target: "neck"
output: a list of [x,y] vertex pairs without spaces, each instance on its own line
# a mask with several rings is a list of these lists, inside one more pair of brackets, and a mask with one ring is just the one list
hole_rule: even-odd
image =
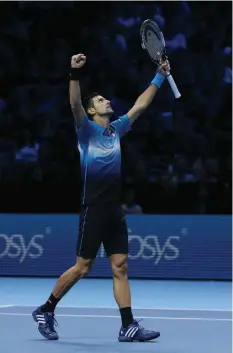
[[109,124],[109,121],[110,117],[108,116],[95,116],[93,120],[98,124],[106,128],[108,128]]

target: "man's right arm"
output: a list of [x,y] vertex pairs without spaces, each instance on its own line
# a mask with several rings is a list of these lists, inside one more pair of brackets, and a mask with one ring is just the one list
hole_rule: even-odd
[[86,62],[86,58],[83,54],[80,54],[72,56],[71,61],[71,70],[70,79],[69,90],[69,94],[71,109],[77,125],[79,127],[81,126],[84,120],[84,119],[87,115],[82,105],[81,97],[81,93],[79,81],[78,76],[79,76],[79,72],[81,68],[85,63]]
[[71,109],[77,125],[79,127],[82,125],[84,118],[87,115],[82,105],[81,99],[81,95],[79,81],[74,80],[70,80],[69,91],[70,101]]

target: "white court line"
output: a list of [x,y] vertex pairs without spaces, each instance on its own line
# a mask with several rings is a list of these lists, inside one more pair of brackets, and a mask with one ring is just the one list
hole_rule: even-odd
[[0,305],[0,308],[6,308],[12,307],[16,306],[12,304],[8,304],[6,305]]
[[[232,312],[232,309],[205,309],[197,308],[199,309],[191,308],[174,308],[162,307],[158,307],[144,308],[135,306],[133,309],[136,310],[158,310],[177,311],[189,311],[212,312]],[[118,310],[118,308],[116,307],[96,306],[62,306],[58,305],[57,308],[66,309],[66,308],[81,309],[99,309],[114,310],[112,309]],[[20,308],[29,307],[33,307],[37,305],[25,305],[15,304],[13,305],[9,305],[12,307],[22,307]],[[1,309],[1,305],[0,307]]]
[[[139,317],[135,316],[136,319],[150,319],[169,320],[175,320],[204,321],[227,321],[231,322],[232,321],[231,319],[211,318],[188,318],[182,317],[178,318],[174,317],[169,317],[149,316],[141,316]],[[119,316],[113,315],[89,315],[69,314],[57,314],[56,317],[72,317],[77,318],[75,317],[82,318],[114,318],[119,319]],[[21,313],[0,313],[0,316],[31,316],[31,314]]]

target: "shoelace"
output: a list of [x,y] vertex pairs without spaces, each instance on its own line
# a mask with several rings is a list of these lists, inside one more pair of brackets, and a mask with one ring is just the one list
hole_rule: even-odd
[[134,320],[134,321],[138,326],[138,328],[144,330],[144,328],[140,325],[139,324],[140,321],[143,321],[143,319],[138,319],[140,320]]
[[56,328],[58,325],[56,318],[55,320],[55,315],[53,314],[49,314],[48,317],[47,322],[49,326],[49,327],[54,329],[54,325]]

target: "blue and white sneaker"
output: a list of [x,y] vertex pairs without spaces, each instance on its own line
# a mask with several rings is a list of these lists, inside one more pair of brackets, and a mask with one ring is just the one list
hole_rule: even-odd
[[55,316],[53,312],[47,312],[45,313],[41,311],[41,307],[40,307],[36,309],[32,314],[34,321],[39,322],[38,329],[42,336],[43,336],[49,340],[58,340],[59,337],[57,333],[54,328],[54,326],[58,326]]
[[160,332],[156,332],[147,330],[140,326],[138,321],[134,320],[132,324],[131,324],[126,328],[121,327],[121,329],[119,333],[118,341],[121,342],[130,342],[137,341],[142,342],[152,340],[157,338],[160,336]]

